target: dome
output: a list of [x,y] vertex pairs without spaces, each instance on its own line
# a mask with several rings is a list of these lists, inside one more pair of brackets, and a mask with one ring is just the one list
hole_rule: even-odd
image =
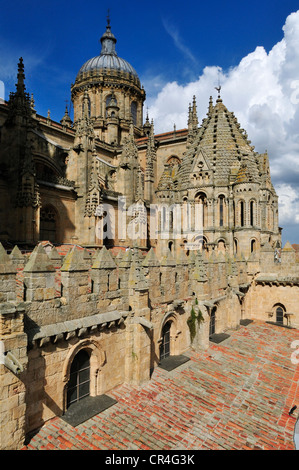
[[78,77],[81,73],[88,72],[94,70],[112,69],[118,71],[129,73],[133,75],[138,78],[137,72],[135,70],[127,61],[117,56],[106,54],[102,54],[90,59],[82,66],[78,73]]
[[95,71],[98,72],[102,71],[103,72],[109,70],[109,71],[122,72],[130,74],[131,76],[139,81],[138,75],[135,69],[125,60],[119,57],[118,56],[115,49],[115,45],[117,41],[115,37],[111,32],[110,22],[108,21],[106,31],[101,38],[102,49],[100,55],[92,58],[85,62],[78,72],[76,80],[80,79],[83,74]]

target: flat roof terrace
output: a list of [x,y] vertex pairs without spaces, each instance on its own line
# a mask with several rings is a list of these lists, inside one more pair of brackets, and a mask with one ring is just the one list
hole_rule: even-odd
[[66,449],[106,450],[295,450],[295,436],[296,415],[289,415],[290,410],[295,404],[299,410],[299,358],[293,342],[299,340],[299,331],[256,321],[227,332],[229,336],[219,344],[210,342],[209,350],[200,352],[191,350],[185,353],[191,359],[170,372],[159,367],[154,370],[151,380],[143,386],[122,385],[106,394],[117,402],[110,407],[74,428],[60,417],[54,418],[35,434],[23,449],[37,450]]

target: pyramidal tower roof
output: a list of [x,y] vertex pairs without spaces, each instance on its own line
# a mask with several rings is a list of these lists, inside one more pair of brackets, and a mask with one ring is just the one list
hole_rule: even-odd
[[231,179],[232,175],[237,175],[242,164],[246,161],[247,173],[253,181],[257,181],[259,173],[256,158],[256,152],[248,139],[245,131],[241,127],[233,113],[229,111],[219,95],[214,106],[210,100],[207,116],[202,122],[202,126],[198,130],[183,159],[180,171],[180,175],[182,190],[187,184],[190,188],[190,174],[192,171],[194,161],[200,150],[205,157],[206,163],[213,172],[214,183],[222,183],[227,184]]

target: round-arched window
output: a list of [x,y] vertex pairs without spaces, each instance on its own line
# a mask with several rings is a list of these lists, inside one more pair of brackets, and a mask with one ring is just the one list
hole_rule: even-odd
[[285,313],[283,308],[280,306],[279,305],[276,309],[276,322],[279,323],[283,323],[284,313]]
[[162,330],[162,341],[160,347],[160,360],[170,356],[170,333],[171,323],[169,320],[164,326]]
[[87,351],[83,349],[77,353],[73,360],[70,371],[70,375],[69,380],[67,387],[67,407],[75,403],[85,397],[89,396],[90,392],[90,357]]

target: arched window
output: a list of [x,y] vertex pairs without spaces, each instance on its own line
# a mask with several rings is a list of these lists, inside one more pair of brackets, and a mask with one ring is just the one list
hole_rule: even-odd
[[224,195],[220,195],[218,199],[219,211],[219,225],[221,228],[224,224]]
[[54,169],[47,165],[43,162],[36,162],[36,175],[38,180],[40,180],[50,182],[55,182],[58,177],[58,172],[54,170]]
[[53,243],[57,242],[57,215],[55,209],[51,206],[47,206],[41,209],[40,214],[40,237],[39,237],[41,241],[49,241]]
[[276,315],[276,322],[282,324],[283,324],[284,314],[285,312],[282,306],[277,306],[275,311]]
[[131,113],[133,121],[133,123],[136,127],[137,123],[137,105],[136,101],[133,101],[131,104]]
[[164,232],[166,229],[168,220],[167,222],[167,211],[165,206],[163,206],[162,211],[162,221],[161,228]]
[[86,350],[81,350],[74,358],[71,367],[70,372],[70,376],[69,381],[67,387],[67,407],[85,397],[89,396],[90,392],[90,356]]
[[250,201],[250,225],[253,226],[254,224],[254,213],[255,205],[254,201]]
[[218,241],[217,248],[219,253],[220,252],[221,252],[225,254],[225,241],[221,239],[219,240]]
[[199,235],[201,236],[196,236],[193,242],[194,245],[195,243],[200,251],[207,250],[207,241],[206,237]]
[[234,253],[237,254],[238,252],[238,243],[237,239],[234,239]]
[[170,356],[171,351],[170,350],[170,333],[171,323],[169,320],[164,326],[162,330],[162,340],[160,346],[160,360],[161,360],[169,356]]
[[245,209],[244,205],[245,207],[244,201],[240,201],[240,226],[244,226],[245,220]]
[[207,198],[205,193],[199,192],[201,193],[197,193],[195,197],[195,203],[198,204],[199,204],[199,214],[196,213],[195,215],[201,218],[202,222],[202,227],[208,226],[207,225]]
[[252,241],[251,239],[250,245],[250,249],[252,254],[256,249],[256,240],[254,239]]

